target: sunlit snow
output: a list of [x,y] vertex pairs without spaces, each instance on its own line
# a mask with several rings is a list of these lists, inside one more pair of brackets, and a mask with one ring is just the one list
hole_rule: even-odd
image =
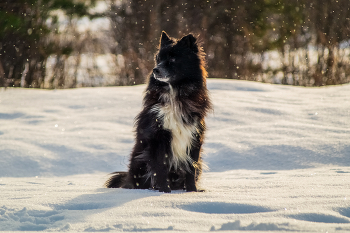
[[102,187],[110,172],[126,170],[133,143],[133,119],[141,109],[142,95],[145,86],[68,89],[64,90],[0,89],[0,231],[176,231],[200,232],[225,230],[248,231],[267,231],[350,232],[350,85],[310,88],[275,85],[233,80],[209,80],[208,84],[215,109],[206,120],[208,129],[204,149],[204,158],[210,170],[204,172],[200,186],[207,192],[191,193],[177,191],[167,194],[146,190],[106,189]]

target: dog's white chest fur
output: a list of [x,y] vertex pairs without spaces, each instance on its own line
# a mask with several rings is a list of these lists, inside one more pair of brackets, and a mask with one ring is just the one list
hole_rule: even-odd
[[193,140],[197,130],[196,123],[190,125],[184,124],[183,119],[186,119],[188,116],[183,115],[181,103],[175,100],[176,94],[175,89],[174,91],[170,85],[170,92],[162,95],[161,98],[167,103],[164,105],[159,105],[156,107],[158,112],[158,117],[163,120],[163,128],[169,130],[172,134],[171,148],[173,155],[173,161],[170,161],[171,165],[176,169],[180,163],[184,163],[186,167],[188,164],[193,162],[189,154],[193,143]]

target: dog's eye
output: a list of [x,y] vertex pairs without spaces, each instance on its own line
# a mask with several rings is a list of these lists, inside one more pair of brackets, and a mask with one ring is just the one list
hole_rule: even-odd
[[171,62],[175,62],[177,60],[174,58],[170,58],[169,62],[170,61]]

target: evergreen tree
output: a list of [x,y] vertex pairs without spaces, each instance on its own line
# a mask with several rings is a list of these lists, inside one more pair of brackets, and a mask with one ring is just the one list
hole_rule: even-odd
[[88,8],[95,3],[93,0],[88,2],[84,1],[56,0],[8,0],[0,3],[0,86],[42,87],[46,69],[46,61],[49,55],[55,53],[68,54],[73,50],[68,46],[62,46],[49,39],[49,34],[54,33],[59,34],[58,19],[59,14],[64,14],[70,17],[79,17],[89,15]]

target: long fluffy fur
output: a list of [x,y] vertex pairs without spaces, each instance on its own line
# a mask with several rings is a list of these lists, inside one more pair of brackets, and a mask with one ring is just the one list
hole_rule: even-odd
[[201,147],[203,143],[205,130],[205,123],[204,119],[207,113],[211,109],[211,105],[206,84],[207,73],[205,69],[204,54],[201,47],[197,44],[197,40],[191,33],[179,40],[172,39],[163,31],[160,41],[159,52],[155,55],[156,65],[148,80],[148,85],[143,100],[143,109],[135,119],[136,137],[135,144],[131,154],[128,172],[114,172],[105,185],[109,188],[154,189],[164,192],[170,192],[177,189],[184,189],[188,191],[197,191],[197,182],[202,171]]

